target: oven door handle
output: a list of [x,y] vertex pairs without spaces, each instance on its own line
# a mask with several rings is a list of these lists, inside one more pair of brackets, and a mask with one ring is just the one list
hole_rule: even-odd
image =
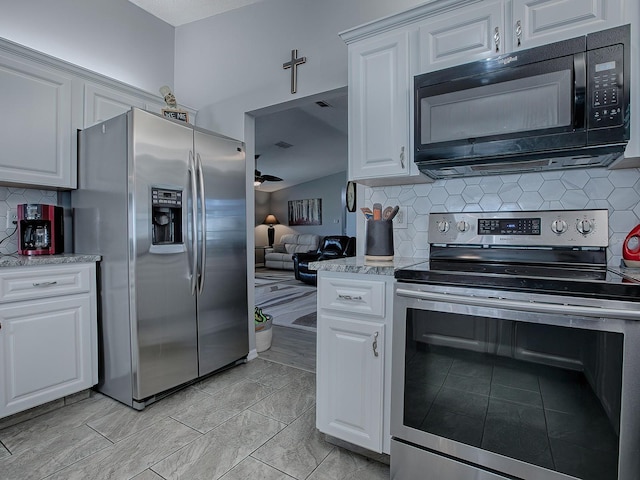
[[531,302],[493,298],[466,296],[451,294],[410,290],[397,288],[395,293],[400,296],[417,299],[476,306],[517,310],[529,312],[554,314],[573,315],[598,318],[605,318],[629,320],[640,320],[640,310],[626,310],[607,308],[539,302]]

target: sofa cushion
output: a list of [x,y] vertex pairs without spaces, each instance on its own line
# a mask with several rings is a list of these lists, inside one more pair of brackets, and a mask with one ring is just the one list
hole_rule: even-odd
[[284,234],[279,239],[279,243],[275,244],[269,252],[265,252],[265,266],[269,268],[274,268],[293,269],[293,254],[300,252],[316,251],[318,247],[320,236],[312,234]]
[[298,245],[293,243],[288,243],[284,245],[287,253],[291,254],[296,252],[296,247],[297,249]]
[[284,244],[293,244],[298,243],[298,239],[299,235],[297,234],[285,234],[280,237],[279,242],[279,243]]
[[[320,239],[319,235],[311,234],[299,234],[296,244],[303,246],[308,246],[307,250],[317,249]],[[300,251],[302,250],[297,250]]]

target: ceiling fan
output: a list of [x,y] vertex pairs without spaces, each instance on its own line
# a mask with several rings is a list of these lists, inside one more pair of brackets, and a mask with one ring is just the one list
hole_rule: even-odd
[[[284,180],[276,176],[265,174],[263,175],[259,170],[255,169],[254,182],[254,186],[260,186],[263,182],[268,181],[281,181]],[[256,164],[257,166],[257,161],[260,156],[261,155],[255,155]]]

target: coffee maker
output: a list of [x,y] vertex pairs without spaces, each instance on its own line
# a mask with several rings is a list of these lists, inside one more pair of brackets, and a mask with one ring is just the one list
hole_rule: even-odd
[[22,255],[42,255],[62,253],[64,248],[63,225],[63,208],[58,206],[43,204],[21,204],[17,206],[18,230],[18,253]]

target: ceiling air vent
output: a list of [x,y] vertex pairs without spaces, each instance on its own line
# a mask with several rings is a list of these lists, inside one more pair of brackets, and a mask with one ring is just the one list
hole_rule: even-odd
[[280,148],[285,149],[292,147],[293,145],[283,141],[280,141],[274,144],[274,145]]

